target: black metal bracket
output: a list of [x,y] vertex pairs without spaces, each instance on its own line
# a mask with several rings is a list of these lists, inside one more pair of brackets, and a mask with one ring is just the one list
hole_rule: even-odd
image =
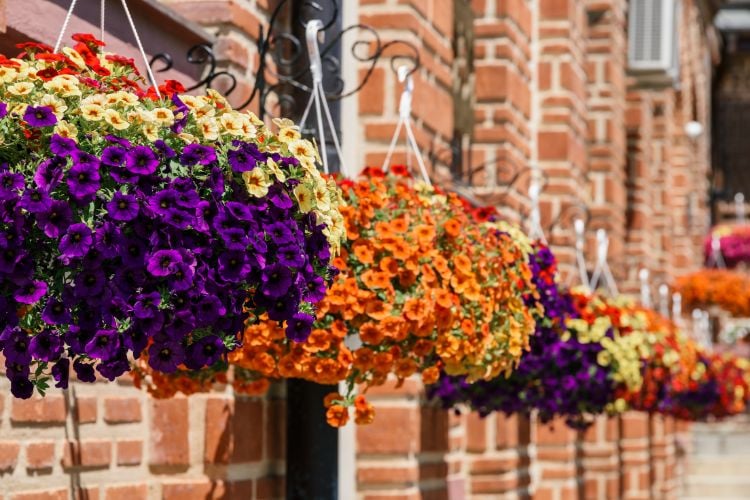
[[[327,9],[315,1],[281,0],[271,12],[266,28],[261,23],[258,39],[254,41],[258,51],[259,61],[252,90],[235,108],[242,109],[256,102],[261,118],[283,114],[268,108],[269,96],[276,95],[276,102],[288,109],[296,109],[295,94],[312,92],[311,77],[307,52],[302,34],[308,21],[316,17],[314,13],[325,14],[323,32],[336,28],[340,10],[337,0],[327,0],[332,5]],[[336,101],[356,94],[366,85],[375,70],[377,63],[397,46],[401,47],[390,59],[390,65],[394,72],[402,65],[408,66],[410,75],[420,67],[419,50],[411,43],[400,40],[383,41],[375,28],[362,24],[355,24],[338,30],[332,36],[328,36],[320,52],[325,74],[330,77],[324,82],[326,97],[331,101]],[[220,69],[213,47],[209,44],[201,44],[190,48],[186,55],[187,63],[204,66],[203,77],[186,89],[212,88],[221,80],[223,87],[222,92],[229,97],[238,87],[238,79],[230,70]],[[357,32],[363,34],[348,47],[352,57],[365,66],[363,75],[353,88],[346,88],[344,80],[340,75],[341,62],[338,55],[345,35]],[[172,68],[174,61],[172,56],[166,53],[160,53],[153,56],[150,63],[155,72],[163,72]]]

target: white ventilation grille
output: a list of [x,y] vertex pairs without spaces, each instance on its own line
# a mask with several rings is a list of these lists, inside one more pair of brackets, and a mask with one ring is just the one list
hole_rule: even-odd
[[658,76],[673,78],[677,75],[678,53],[678,39],[679,0],[629,0],[628,56],[629,70],[636,72],[646,72]]

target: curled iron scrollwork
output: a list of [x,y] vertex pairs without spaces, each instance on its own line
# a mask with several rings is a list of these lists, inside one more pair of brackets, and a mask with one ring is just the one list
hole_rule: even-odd
[[[334,30],[337,26],[341,11],[337,0],[328,0],[330,6],[326,10],[320,2],[307,0],[303,2],[281,0],[269,15],[267,27],[260,26],[258,38],[255,43],[258,54],[258,64],[252,88],[235,107],[240,110],[255,102],[262,116],[274,115],[268,104],[288,109],[296,109],[295,93],[309,94],[312,90],[308,57],[303,34],[306,23],[320,13],[324,24],[321,31],[328,35],[319,49],[325,72],[328,77],[324,83],[325,96],[332,102],[356,94],[368,83],[379,61],[390,54],[390,65],[395,72],[399,66],[407,65],[410,75],[420,67],[419,50],[409,42],[398,40],[383,41],[376,30],[364,24],[357,24]],[[201,78],[187,89],[194,90],[202,87],[213,88],[220,86],[221,92],[228,96],[240,87],[237,76],[228,70],[222,69],[211,45],[202,44],[192,47],[187,54],[187,63],[203,66]],[[357,39],[352,42],[349,48],[351,58],[362,66],[360,70],[361,77],[352,88],[347,88],[340,72],[341,60],[337,55],[349,34],[357,34]],[[150,63],[155,72],[164,72],[174,67],[173,56],[164,53],[154,55]]]

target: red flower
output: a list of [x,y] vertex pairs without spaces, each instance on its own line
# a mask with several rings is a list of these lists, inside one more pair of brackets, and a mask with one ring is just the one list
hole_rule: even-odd
[[[27,54],[33,54],[39,52],[46,52],[50,53],[53,52],[53,48],[47,44],[35,42],[24,42],[16,45],[16,47],[22,50]],[[22,57],[24,55],[23,53],[18,57]]]
[[372,178],[384,178],[385,174],[380,167],[367,167],[361,172],[361,176]]
[[481,207],[473,210],[473,215],[476,220],[480,222],[484,222],[489,220],[497,215],[497,210],[493,207]]
[[105,46],[104,42],[94,37],[93,35],[89,34],[75,33],[77,34],[73,34],[71,38],[75,41],[80,42],[85,44],[93,50],[96,50],[96,46],[101,47]]
[[170,96],[178,93],[182,93],[186,90],[184,86],[178,81],[174,80],[168,80],[158,88],[162,93]]
[[408,177],[410,176],[410,172],[407,166],[399,164],[400,165],[394,165],[390,167],[390,171],[393,175],[403,177]]

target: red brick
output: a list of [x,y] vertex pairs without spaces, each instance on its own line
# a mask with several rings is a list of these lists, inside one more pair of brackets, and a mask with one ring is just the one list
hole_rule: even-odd
[[[358,97],[359,103],[359,113],[363,115],[371,114],[379,116],[383,114],[385,101],[385,70],[382,68],[375,68],[372,72],[367,83],[360,92]],[[366,76],[366,71],[362,69],[359,76],[361,82]]]
[[502,449],[515,447],[519,445],[519,421],[522,417],[515,415],[509,417],[499,413],[496,416],[496,445],[498,449]]
[[0,472],[13,470],[16,466],[20,449],[19,443],[10,441],[0,441]]
[[475,411],[467,415],[467,426],[466,430],[467,444],[467,451],[474,453],[483,453],[487,447],[487,430],[488,420],[485,418],[481,418]]
[[75,398],[75,406],[74,413],[76,421],[81,424],[86,423],[93,423],[97,421],[97,412],[98,398],[91,396],[81,396]]
[[55,455],[55,443],[51,441],[46,441],[44,442],[39,442],[29,443],[26,448],[26,465],[28,469],[50,469],[54,467]]
[[107,397],[104,401],[104,420],[109,424],[140,422],[142,419],[140,400],[134,397]]
[[170,481],[162,484],[162,500],[201,500],[217,498],[223,498],[226,494],[226,488],[223,482],[210,481],[206,479],[197,479],[199,480]]
[[46,490],[37,490],[14,494],[11,498],[13,500],[68,500],[68,493],[66,489],[50,489]]
[[[98,486],[84,487],[75,486],[73,498],[76,500],[99,500],[100,496],[100,489]],[[135,498],[131,500],[136,500]]]
[[141,463],[143,454],[143,440],[119,440],[117,443],[117,465],[138,465]]
[[416,482],[419,478],[419,472],[415,467],[409,466],[389,466],[385,464],[378,467],[362,466],[358,467],[357,474],[357,482],[363,485],[406,484]]
[[564,445],[574,443],[576,438],[575,431],[571,430],[561,419],[548,424],[539,423],[537,426],[537,432],[536,437],[538,446],[553,445]]
[[171,400],[152,400],[150,406],[150,435],[151,435],[149,456],[151,465],[175,466],[180,465],[189,465],[190,453],[188,435],[189,430],[188,399],[179,397]]
[[111,455],[112,451],[111,442],[106,440],[84,440],[79,442],[69,441],[63,445],[63,451],[62,466],[65,468],[80,467],[93,468],[108,467],[111,461]]
[[621,427],[620,427],[623,439],[647,438],[649,434],[649,426],[648,415],[644,413],[629,412],[621,416]]
[[107,487],[105,493],[105,500],[146,500],[148,496],[148,488],[146,484],[135,484],[133,485],[119,485]]
[[359,453],[408,453],[417,451],[417,441],[419,434],[419,411],[416,407],[398,408],[381,407],[377,409],[377,417],[373,423],[365,426],[358,426],[356,432],[358,449]]
[[218,397],[212,397],[206,401],[206,433],[204,453],[204,459],[208,463],[250,462],[262,460],[263,454],[263,433],[247,432],[247,428],[263,429],[263,402],[253,398],[242,398],[234,399]]
[[279,498],[283,498],[285,495],[285,485],[284,478],[277,476],[271,476],[258,479],[256,490],[256,500],[275,500]]
[[34,424],[64,424],[66,415],[66,411],[65,402],[63,396],[49,395],[43,398],[40,397],[26,400],[16,399],[13,400],[11,410],[11,422],[21,424],[27,423]]

